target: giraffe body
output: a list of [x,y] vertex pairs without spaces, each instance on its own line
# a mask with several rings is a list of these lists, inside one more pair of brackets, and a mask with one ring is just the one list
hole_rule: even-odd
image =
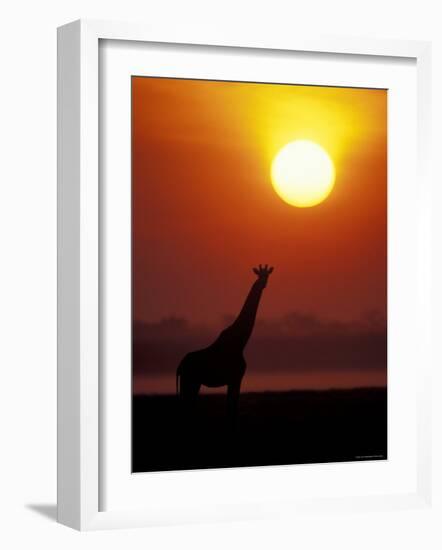
[[246,362],[243,355],[244,349],[253,331],[257,312],[262,293],[267,283],[268,277],[274,269],[260,266],[253,270],[257,277],[236,320],[230,326],[223,330],[215,341],[208,347],[188,353],[183,359],[178,367],[176,375],[177,390],[186,405],[191,405],[198,395],[201,385],[209,387],[216,387],[227,386],[228,404],[228,413],[233,423],[235,421],[241,383],[246,370]]

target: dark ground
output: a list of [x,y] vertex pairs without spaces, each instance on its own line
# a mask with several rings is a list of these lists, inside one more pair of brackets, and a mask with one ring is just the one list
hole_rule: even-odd
[[203,395],[199,397],[197,423],[193,427],[183,424],[178,396],[135,396],[133,400],[133,472],[208,468],[349,461],[387,459],[387,390],[378,388],[363,388],[349,390],[271,392],[242,394],[240,398],[239,423],[235,437],[226,430],[225,412],[226,396],[221,394]]

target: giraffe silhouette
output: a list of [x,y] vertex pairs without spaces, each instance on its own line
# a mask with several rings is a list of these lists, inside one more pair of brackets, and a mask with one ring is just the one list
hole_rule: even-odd
[[246,363],[243,353],[253,331],[257,312],[263,291],[267,284],[268,278],[273,271],[273,267],[260,264],[258,268],[252,268],[257,278],[250,289],[240,313],[233,323],[221,332],[215,341],[209,347],[188,353],[179,364],[176,374],[176,388],[188,413],[192,410],[198,395],[201,385],[208,387],[218,387],[227,386],[227,410],[229,421],[235,427],[241,383],[246,370]]

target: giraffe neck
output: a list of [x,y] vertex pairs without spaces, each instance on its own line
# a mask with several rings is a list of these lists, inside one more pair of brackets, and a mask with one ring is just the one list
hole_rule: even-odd
[[243,350],[246,345],[252,333],[256,318],[257,311],[264,287],[261,281],[257,280],[252,286],[247,296],[243,306],[237,318],[228,328],[223,331],[218,339],[217,343],[221,345],[229,346],[233,349]]

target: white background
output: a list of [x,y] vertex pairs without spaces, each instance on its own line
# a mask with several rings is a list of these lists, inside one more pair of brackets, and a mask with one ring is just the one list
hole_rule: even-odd
[[[436,501],[434,510],[346,516],[342,515],[299,517],[289,522],[267,521],[79,534],[48,520],[47,514],[54,516],[55,493],[56,322],[56,26],[80,17],[89,17],[141,21],[164,28],[168,26],[246,28],[268,37],[297,32],[374,36],[408,39],[432,39],[434,43],[433,96],[442,98],[442,41],[437,1],[384,1],[356,2],[349,0],[272,1],[268,2],[228,0],[212,2],[194,0],[153,2],[99,0],[52,2],[45,0],[23,2],[19,0],[2,10],[0,132],[1,145],[0,188],[1,283],[0,288],[1,445],[0,462],[1,517],[0,544],[6,548],[96,548],[98,544],[111,548],[219,548],[247,546],[253,548],[374,548],[429,549],[442,547],[441,475],[442,454],[440,429],[435,440],[435,464]],[[441,103],[433,102],[433,151],[442,150],[439,128],[442,124]],[[434,387],[434,414],[441,418],[440,373]],[[440,244],[434,278],[442,282]],[[433,179],[442,184],[441,171],[435,162]],[[440,215],[434,221],[434,231],[442,232]],[[441,203],[442,193],[436,189],[434,205]],[[434,319],[442,327],[440,313]],[[441,306],[439,290],[437,305]]]

